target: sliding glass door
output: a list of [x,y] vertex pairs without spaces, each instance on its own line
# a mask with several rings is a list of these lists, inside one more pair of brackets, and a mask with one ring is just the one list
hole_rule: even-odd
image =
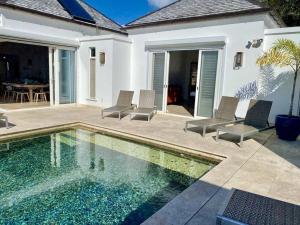
[[156,104],[158,110],[163,111],[167,110],[166,109],[166,104],[165,106],[168,85],[167,81],[168,81],[168,53],[164,52],[160,52],[162,53],[153,53],[153,80],[152,85],[153,91],[154,89],[156,93],[155,106]]
[[59,50],[58,55],[59,53],[58,59],[59,57],[59,104],[68,104],[75,103],[76,101],[76,89],[75,60],[75,51],[67,50]]
[[199,62],[200,69],[199,67],[198,81],[197,92],[196,97],[195,116],[204,117],[212,117],[213,115],[215,99],[217,75],[218,69],[218,61],[219,55],[218,51],[199,51],[199,58],[200,64]]
[[[194,117],[209,117],[213,116],[215,105],[216,95],[218,95],[217,87],[218,83],[217,80],[218,76],[217,76],[220,65],[219,54],[219,50],[199,50],[198,66],[197,75],[197,84],[195,98]],[[155,103],[159,111],[166,112],[167,110],[167,106],[168,92],[169,82],[170,52],[158,52],[156,53],[152,53],[153,57],[152,64],[152,87],[156,92],[156,98]],[[179,63],[185,63],[184,62],[177,62]]]

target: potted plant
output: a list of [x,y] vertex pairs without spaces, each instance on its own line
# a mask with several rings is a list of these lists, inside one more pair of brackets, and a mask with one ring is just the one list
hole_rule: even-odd
[[293,114],[295,94],[297,80],[298,74],[300,70],[300,43],[298,44],[291,40],[287,39],[280,39],[274,43],[273,47],[266,52],[260,57],[258,58],[257,63],[259,66],[263,66],[272,65],[280,67],[288,67],[292,68],[294,76],[291,97],[291,101],[288,115],[277,115],[276,120],[276,125],[275,123],[277,134],[281,139],[293,141],[297,140],[300,133],[300,116],[294,116]]

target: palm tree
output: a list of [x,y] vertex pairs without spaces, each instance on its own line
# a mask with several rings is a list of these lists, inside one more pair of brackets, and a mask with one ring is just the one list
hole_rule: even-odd
[[294,79],[292,92],[290,108],[289,112],[289,116],[292,116],[293,112],[294,101],[295,95],[295,90],[297,81],[298,73],[300,70],[300,43],[298,44],[297,45],[294,41],[287,39],[279,39],[274,43],[273,47],[266,52],[260,57],[258,58],[257,63],[259,66],[274,65],[282,68],[283,67],[291,67],[294,73]]

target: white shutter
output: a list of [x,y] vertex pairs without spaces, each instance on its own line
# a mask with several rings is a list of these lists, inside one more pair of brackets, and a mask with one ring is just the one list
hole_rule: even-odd
[[165,59],[165,53],[154,53],[153,56],[154,60],[153,67],[153,91],[154,89],[156,93],[155,104],[156,105],[158,110],[162,110],[163,102],[164,81]]
[[213,115],[214,101],[215,96],[216,80],[217,75],[218,57],[218,51],[203,51],[202,54],[201,71],[200,76],[201,76],[200,80],[199,89],[198,108],[197,112],[198,116],[205,117],[212,117]]

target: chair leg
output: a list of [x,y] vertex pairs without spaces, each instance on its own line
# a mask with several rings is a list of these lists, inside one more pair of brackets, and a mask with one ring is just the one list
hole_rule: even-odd
[[6,125],[7,130],[9,128],[8,119],[7,117],[4,117]]
[[220,130],[218,129],[217,128],[216,135],[216,140],[218,143],[219,139],[219,134]]
[[206,135],[206,131],[207,127],[205,126],[203,126],[203,132],[202,136],[205,137]]
[[101,118],[104,119],[104,113],[102,109],[101,112]]
[[245,136],[241,135],[240,140],[240,147],[242,148],[243,147],[244,137]]
[[186,134],[187,132],[188,126],[188,122],[186,122],[184,130]]
[[119,120],[121,120],[121,112],[119,112]]

